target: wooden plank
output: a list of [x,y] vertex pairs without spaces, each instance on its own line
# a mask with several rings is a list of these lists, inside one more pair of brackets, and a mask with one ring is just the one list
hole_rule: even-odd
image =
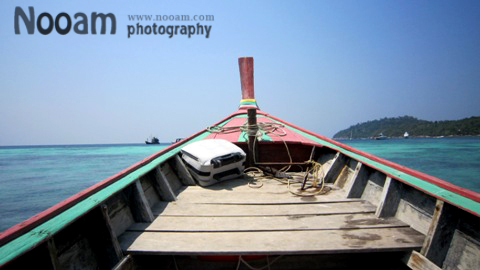
[[317,162],[321,164],[322,164],[322,168],[326,171],[328,171],[334,160],[339,154],[339,152],[335,152],[331,151],[330,152],[322,154],[318,159]]
[[360,162],[359,162],[356,167],[354,177],[353,175],[352,179],[349,184],[346,188],[347,198],[360,198],[367,183],[368,179],[368,171],[367,167]]
[[195,181],[191,175],[183,161],[180,157],[179,155],[175,155],[174,158],[174,162],[179,175],[180,180],[182,181],[183,185],[190,186],[194,186],[196,185]]
[[350,182],[355,172],[356,167],[359,162],[357,160],[353,159],[349,159],[349,160],[335,182],[335,186],[339,187],[340,188],[344,188],[344,186]]
[[408,224],[413,228],[418,231],[426,235],[428,232],[429,227],[432,219],[430,215],[421,209],[404,200],[405,199],[400,199],[397,211],[395,217],[403,221]]
[[139,181],[140,181],[142,188],[148,203],[148,205],[152,206],[159,202],[160,201],[159,192],[155,186],[156,185],[152,182],[157,182],[153,179],[153,175],[149,173],[149,174],[142,176]]
[[480,242],[476,240],[459,230],[456,230],[455,232],[449,249],[445,260],[443,264],[443,269],[449,270],[460,269],[479,269],[480,265]]
[[161,167],[156,167],[155,170],[155,177],[156,183],[158,186],[159,191],[161,199],[164,201],[174,201],[176,200],[176,196],[166,177],[160,168]]
[[168,161],[161,164],[160,163],[160,168],[165,178],[169,184],[169,185],[174,193],[182,187],[182,184],[180,180],[170,165]]
[[228,191],[233,192],[258,192],[258,191],[271,193],[272,194],[284,194],[289,193],[287,188],[287,184],[271,179],[261,179],[256,181],[256,184],[260,184],[262,186],[259,188],[253,188],[248,185],[251,179],[240,178],[224,181],[214,185],[206,187],[196,186],[190,186],[185,189],[191,192],[196,191],[203,191],[215,192],[220,193]]
[[402,251],[421,248],[424,236],[409,228],[376,228],[374,229],[332,230],[304,231],[248,232],[183,233],[171,232],[146,232],[142,233],[134,232],[128,232],[122,235],[121,240],[122,249],[129,254],[161,254],[208,255],[233,254],[237,255],[260,254],[293,254],[359,252]]
[[106,201],[106,204],[108,208],[109,218],[111,222],[112,229],[117,237],[121,234],[131,225],[136,222],[135,221],[127,200],[125,192],[119,192]]
[[113,229],[109,214],[108,213],[108,208],[106,204],[103,204],[99,207],[101,207],[101,211],[104,223],[105,223],[106,230],[108,231],[110,243],[114,251],[115,256],[116,254],[116,259],[119,260],[123,257],[123,254],[116,234],[114,230]]
[[136,180],[132,187],[133,191],[132,201],[130,203],[131,210],[134,217],[137,222],[152,222],[154,218],[152,211],[149,205],[144,193],[139,179]]
[[411,269],[416,270],[440,270],[441,268],[436,265],[423,256],[423,255],[416,251],[412,251],[411,255],[408,260],[407,264]]
[[372,181],[368,180],[363,192],[361,196],[361,199],[368,201],[374,205],[378,206],[380,203],[381,196],[383,188],[383,187],[379,185]]
[[203,232],[226,231],[276,231],[281,230],[285,231],[296,230],[327,230],[342,229],[365,228],[406,227],[409,226],[397,219],[382,219],[376,218],[372,212],[371,214],[352,214],[324,215],[320,216],[312,215],[280,216],[270,216],[254,217],[250,216],[240,217],[214,217],[166,216],[160,216],[151,223],[135,223],[127,230],[132,231],[159,231],[182,232]]
[[308,215],[331,214],[362,213],[369,213],[374,212],[376,208],[368,202],[358,201],[352,202],[324,203],[296,204],[279,204],[257,205],[236,205],[214,204],[193,204],[172,202],[170,203],[162,202],[156,205],[153,209],[153,214],[158,215],[183,216],[270,216],[293,215]]
[[222,192],[212,192],[197,190],[191,190],[189,186],[187,189],[178,194],[177,199],[179,202],[198,203],[213,203],[236,204],[254,204],[277,203],[302,203],[323,202],[358,201],[361,199],[345,199],[344,190],[333,190],[324,195],[319,195],[311,197],[303,197],[294,195],[286,190],[281,193],[277,193],[263,192],[261,188],[259,189],[252,188],[248,191],[232,191],[226,190]]
[[421,250],[421,254],[423,255],[427,254],[427,253],[431,246],[432,245],[433,237],[436,232],[438,228],[436,227],[440,224],[439,222],[441,214],[443,210],[444,202],[440,200],[436,200],[436,205],[429,228],[428,232],[427,232],[425,240]]
[[398,181],[389,177],[387,177],[380,199],[380,202],[377,208],[376,213],[376,217],[390,217],[394,216],[397,210],[401,197],[401,186],[402,184]]
[[[290,194],[286,180],[281,182],[273,179],[263,178],[256,181],[255,185],[262,185],[258,188],[253,188],[249,186],[250,178],[242,178],[231,179],[233,180],[224,181],[214,185],[206,187],[194,186],[190,186],[181,191],[178,196],[182,193],[186,191],[187,193],[196,191],[214,193],[224,193],[228,192],[231,194],[236,194],[239,192],[246,192],[254,194],[259,194],[259,196],[266,193],[273,194]],[[300,188],[304,177],[304,173],[288,173],[294,177],[290,181],[292,189]],[[342,193],[341,197],[345,198],[344,191],[341,190],[335,187],[331,184],[325,185],[333,189],[327,195],[321,195],[316,197],[324,197],[334,193]]]
[[331,183],[335,182],[335,181],[345,165],[347,159],[348,158],[339,152],[338,152],[335,157],[330,167],[325,171],[325,175],[324,179],[325,183]]

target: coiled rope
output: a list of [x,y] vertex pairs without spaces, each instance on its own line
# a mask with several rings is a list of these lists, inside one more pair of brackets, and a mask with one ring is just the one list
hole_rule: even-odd
[[[245,169],[244,173],[252,179],[247,185],[251,188],[262,188],[264,180],[272,179],[286,185],[289,192],[297,196],[310,197],[322,194],[325,194],[330,190],[324,187],[324,173],[321,164],[312,160],[310,159],[303,164],[307,165],[307,169],[302,176],[303,176],[303,180],[288,178],[287,179],[276,177],[272,174],[265,174],[265,171],[258,167],[250,167]],[[255,136],[255,141],[253,145],[253,153],[255,153],[255,148],[258,140],[260,142],[263,135],[273,135],[279,137],[284,144],[289,160],[289,164],[277,171],[284,174],[289,171],[293,162],[287,142],[282,137],[287,135],[282,124],[271,122],[259,122],[255,125],[248,125],[247,120],[243,125],[226,127],[219,126],[207,127],[208,132],[226,134],[238,132],[244,132],[246,134]],[[252,157],[256,165],[262,165],[262,162],[257,162],[255,154]],[[301,184],[301,188],[294,189],[298,184]],[[252,131],[256,133],[250,134],[248,133]]]
[[255,125],[249,125],[246,121],[243,125],[239,126],[231,126],[227,127],[221,126],[213,126],[207,127],[207,131],[214,133],[219,133],[226,134],[238,132],[245,132],[247,135],[251,130],[256,130],[256,134],[250,134],[261,138],[263,134],[273,134],[279,136],[285,136],[286,134],[284,129],[284,125],[278,123],[270,122],[259,122]]

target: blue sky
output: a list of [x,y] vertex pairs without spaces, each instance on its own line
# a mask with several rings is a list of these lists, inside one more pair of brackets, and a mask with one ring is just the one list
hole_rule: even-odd
[[[317,133],[331,137],[336,132],[356,123],[386,117],[409,115],[428,120],[451,120],[480,115],[480,1],[181,1],[1,1],[0,9],[0,145],[119,143],[140,143],[152,134],[166,142],[191,135],[235,111],[241,98],[237,57],[253,56],[255,60],[255,94],[261,110]],[[118,21],[116,35],[78,35],[72,31],[65,36],[54,32],[43,36],[36,30],[34,35],[28,35],[22,21],[19,35],[14,34],[14,12],[16,5],[28,12],[28,6],[34,6],[36,18],[43,11],[55,15],[64,11],[72,17],[80,11],[90,16],[91,12],[113,13]],[[145,35],[128,37],[127,26],[138,23],[127,20],[129,15],[214,15],[215,21],[201,23],[212,26],[210,36],[175,36]],[[164,25],[189,25],[197,22],[168,22]],[[141,22],[148,26],[154,22]]]

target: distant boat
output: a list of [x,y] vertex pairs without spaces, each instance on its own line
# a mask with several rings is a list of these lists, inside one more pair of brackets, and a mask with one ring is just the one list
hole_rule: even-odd
[[373,138],[376,140],[384,140],[388,138],[384,135],[382,134],[384,133],[381,133],[377,136]]
[[158,144],[160,143],[158,138],[156,137],[152,137],[149,141],[148,139],[144,142],[147,144]]
[[408,132],[405,132],[404,134],[404,138],[407,139],[409,138],[409,136]]

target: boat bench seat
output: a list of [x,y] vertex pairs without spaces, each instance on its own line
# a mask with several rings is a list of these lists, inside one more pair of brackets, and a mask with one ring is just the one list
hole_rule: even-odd
[[262,254],[269,255],[292,254],[324,254],[344,252],[383,252],[420,250],[425,236],[395,218],[376,218],[375,213],[376,207],[369,202],[359,199],[346,199],[343,190],[332,190],[328,194],[311,197],[299,197],[290,193],[285,186],[274,180],[264,181],[262,188],[251,188],[245,180],[240,179],[222,183],[206,188],[195,186],[185,187],[180,193],[175,202],[161,202],[154,206],[152,210],[156,218],[152,223],[134,223],[120,238],[120,244],[124,252],[129,254],[156,255],[245,255]]

